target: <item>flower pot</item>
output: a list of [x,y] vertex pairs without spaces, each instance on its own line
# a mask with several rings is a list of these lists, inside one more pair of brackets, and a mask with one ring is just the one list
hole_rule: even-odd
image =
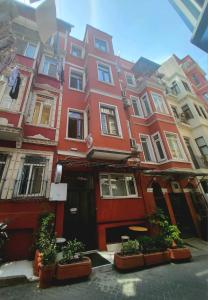
[[163,255],[164,263],[170,263],[171,259],[170,256],[170,252],[167,250],[163,252]]
[[166,262],[167,262],[168,256],[168,255],[165,250],[165,255],[164,252],[156,252],[152,253],[144,254],[144,259],[145,265],[149,266],[153,265],[157,265],[162,264]]
[[35,255],[33,263],[33,272],[35,276],[39,276],[39,264],[41,263],[42,259],[42,253],[37,249],[35,253]]
[[83,258],[81,261],[63,265],[59,264],[57,264],[56,273],[56,279],[58,280],[75,279],[84,277],[88,277],[91,273],[92,269],[92,265],[91,260],[87,257],[83,257]]
[[138,268],[144,266],[144,258],[143,254],[127,255],[122,255],[119,253],[115,253],[114,256],[114,263],[115,267],[119,270],[129,270]]
[[55,274],[55,264],[51,265],[44,266],[40,264],[39,267],[39,288],[47,288],[51,286],[52,284],[53,279]]
[[187,261],[191,259],[192,257],[191,253],[189,249],[190,248],[185,247],[183,248],[177,248],[171,249],[173,248],[168,249],[170,254],[171,261],[182,261],[187,260]]

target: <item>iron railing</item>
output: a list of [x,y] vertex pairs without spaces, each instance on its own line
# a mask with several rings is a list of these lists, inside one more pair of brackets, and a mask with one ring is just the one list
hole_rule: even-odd
[[16,180],[15,183],[13,195],[14,198],[36,197],[45,197],[48,185],[48,181],[46,180],[37,180],[39,179],[29,180],[22,179],[20,180]]

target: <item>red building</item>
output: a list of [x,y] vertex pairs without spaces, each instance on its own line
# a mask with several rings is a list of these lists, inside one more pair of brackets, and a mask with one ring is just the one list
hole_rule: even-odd
[[[197,186],[192,164],[170,107],[164,85],[157,70],[160,66],[143,58],[134,64],[115,55],[111,36],[91,26],[87,25],[83,42],[70,36],[71,25],[57,19],[59,38],[59,53],[54,54],[54,36],[44,45],[40,43],[34,16],[34,9],[18,3],[19,17],[14,20],[14,33],[18,36],[16,61],[21,73],[21,89],[17,101],[10,101],[6,79],[10,71],[9,67],[1,77],[0,120],[0,171],[1,185],[0,220],[7,222],[9,226],[8,259],[27,258],[40,213],[47,211],[54,211],[56,215],[56,230],[58,236],[81,239],[89,249],[105,250],[107,244],[118,242],[122,234],[128,234],[128,225],[145,224],[147,216],[153,212],[157,206],[161,208],[170,216],[171,222],[179,224],[184,235],[201,235],[200,223],[197,218],[197,213],[190,195],[190,186]],[[63,167],[61,183],[67,183],[67,200],[63,202],[49,202],[50,185],[54,180],[54,173],[57,163]],[[64,62],[64,82],[63,87],[57,75],[57,67],[60,60]]]

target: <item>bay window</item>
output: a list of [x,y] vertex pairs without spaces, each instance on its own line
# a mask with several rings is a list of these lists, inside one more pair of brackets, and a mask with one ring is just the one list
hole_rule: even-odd
[[141,101],[145,117],[149,116],[151,113],[152,112],[149,101],[148,97],[146,94],[141,97]]
[[141,141],[144,155],[145,159],[145,161],[149,162],[151,161],[155,161],[155,158],[152,146],[150,139],[150,137],[146,135],[141,135]]
[[45,56],[43,62],[42,69],[42,73],[49,76],[57,78],[55,77],[57,77],[58,69],[58,61],[55,59],[51,57],[47,56]]
[[45,96],[41,96],[37,95],[35,106],[33,113],[32,120],[32,124],[39,126],[49,126],[53,124],[51,124],[52,112],[52,106],[54,105],[53,98]]
[[29,41],[18,39],[16,41],[16,48],[17,54],[19,54],[27,57],[30,58],[34,59],[36,54],[37,44],[34,43]]
[[129,197],[133,197],[137,196],[137,191],[135,179],[133,175],[127,174],[101,174],[100,177],[100,182],[101,196],[105,198],[110,198]]
[[159,133],[155,134],[154,134],[152,138],[153,139],[153,143],[155,150],[158,161],[161,161],[166,159],[166,157],[164,149],[161,138],[160,137]]
[[162,113],[168,113],[166,105],[162,96],[158,94],[154,93],[150,94],[152,95],[152,97],[155,107],[156,111]]
[[133,107],[134,115],[137,116],[142,117],[143,115],[143,114],[140,101],[139,100],[137,97],[131,96],[132,105]]

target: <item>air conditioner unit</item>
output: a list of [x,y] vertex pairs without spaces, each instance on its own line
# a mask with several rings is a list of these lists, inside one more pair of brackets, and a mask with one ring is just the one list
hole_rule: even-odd
[[130,142],[131,148],[137,151],[138,152],[142,152],[142,149],[141,144],[136,143],[136,140],[132,138],[131,137]]
[[129,99],[123,99],[124,108],[127,108],[131,106],[131,103]]

